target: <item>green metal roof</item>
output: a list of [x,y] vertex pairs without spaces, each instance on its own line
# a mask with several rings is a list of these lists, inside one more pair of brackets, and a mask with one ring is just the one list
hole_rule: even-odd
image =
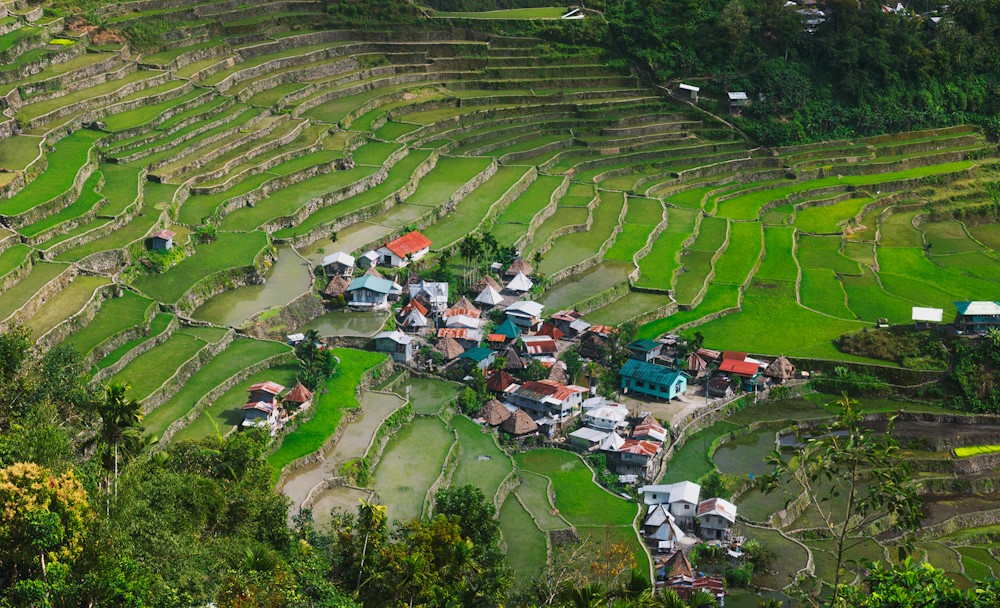
[[620,373],[624,377],[631,378],[664,386],[671,386],[682,373],[680,370],[672,370],[668,368],[650,363],[629,358],[623,366]]
[[475,347],[464,352],[459,358],[471,360],[477,363],[480,363],[490,357],[493,353],[493,351],[484,347]]
[[519,327],[508,317],[504,322],[493,330],[491,333],[503,335],[510,339],[515,339],[519,337],[521,332]]
[[627,348],[633,350],[644,352],[648,352],[660,346],[659,343],[649,339],[639,339],[641,340],[636,340],[629,344]]

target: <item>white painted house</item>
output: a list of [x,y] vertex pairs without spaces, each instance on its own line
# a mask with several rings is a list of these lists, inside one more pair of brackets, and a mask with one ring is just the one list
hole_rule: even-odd
[[419,283],[413,283],[409,284],[409,295],[411,299],[421,295],[425,298],[430,305],[430,313],[441,313],[448,308],[449,286],[449,282],[434,282],[421,280]]
[[506,316],[515,324],[524,329],[536,330],[541,326],[542,320],[543,305],[529,300],[515,302],[505,309]]
[[350,277],[353,273],[355,265],[355,257],[343,252],[339,251],[323,257],[322,264],[324,271],[327,277],[340,276],[345,276]]
[[407,265],[410,260],[416,261],[422,258],[429,252],[432,242],[425,236],[418,231],[413,231],[389,242],[376,250],[380,264],[387,267],[399,268]]
[[721,540],[727,537],[732,527],[736,523],[737,508],[734,504],[721,498],[711,498],[699,503],[697,509],[697,516],[701,537],[706,540]]
[[641,487],[638,491],[643,497],[644,504],[649,505],[666,504],[680,526],[687,528],[693,527],[694,520],[699,502],[700,486],[690,481],[683,481],[672,484],[660,485],[649,485]]
[[413,358],[413,338],[399,330],[395,330],[390,332],[381,332],[375,336],[376,346],[377,351],[387,353],[391,356],[394,361],[402,363],[407,363]]
[[643,523],[643,535],[649,545],[661,552],[669,551],[675,549],[678,542],[684,538],[684,533],[676,523],[676,519],[665,504],[652,505]]
[[627,426],[628,409],[623,405],[615,404],[610,404],[586,410],[583,414],[582,419],[583,424],[592,428],[606,431],[610,431]]

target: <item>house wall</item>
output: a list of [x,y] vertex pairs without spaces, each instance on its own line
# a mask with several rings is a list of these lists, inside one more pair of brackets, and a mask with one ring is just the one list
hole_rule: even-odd
[[372,291],[366,288],[361,288],[349,292],[351,299],[351,304],[372,305],[375,307],[388,306],[387,295]]
[[680,375],[670,386],[656,385],[645,382],[640,386],[636,379],[623,377],[622,382],[622,387],[632,391],[651,396],[668,400],[673,399],[686,392],[687,384],[687,380],[684,375]]

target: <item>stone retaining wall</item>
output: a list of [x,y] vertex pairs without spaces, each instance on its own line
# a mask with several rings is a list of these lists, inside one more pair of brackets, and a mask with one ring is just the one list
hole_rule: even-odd
[[81,353],[83,364],[88,367],[92,366],[116,349],[129,341],[134,340],[149,333],[152,321],[159,309],[155,303],[151,303],[144,314],[144,322],[140,325],[130,327],[104,340],[88,353]]
[[[269,111],[265,111],[260,115],[252,118],[246,122],[231,127],[210,137],[200,140],[195,145],[183,147],[170,159],[163,161],[159,161],[150,165],[149,179],[162,183],[170,179],[181,175],[187,170],[190,164],[181,165],[166,169],[170,165],[198,150],[203,149],[240,133],[245,133],[221,146],[215,147],[199,156],[193,165],[202,166],[251,141],[264,137],[288,118],[282,117],[271,121],[272,116]],[[261,130],[255,130],[257,124],[267,122]]]
[[83,308],[53,327],[36,341],[36,346],[43,352],[49,350],[67,338],[70,334],[83,329],[94,319],[104,300],[112,296],[121,289],[118,285],[111,283],[97,288]]
[[589,297],[575,304],[574,309],[584,315],[594,311],[623,297],[631,291],[629,281],[625,280],[615,284],[610,288]]
[[327,163],[314,165],[286,175],[269,179],[253,190],[226,200],[216,208],[211,219],[217,223],[230,213],[244,207],[251,207],[265,199],[272,193],[302,181],[338,170],[345,170],[353,168],[353,161],[346,161],[342,159],[336,159]]
[[[0,78],[1,83],[17,83],[43,71],[46,67],[63,63],[86,52],[86,43],[82,40],[68,48],[64,47],[63,51],[53,56],[43,56],[38,60],[21,65],[17,70],[6,71]],[[11,92],[19,98],[22,93],[29,95],[35,92],[39,92],[53,89],[53,81],[57,83],[73,78],[74,71],[61,76],[36,82],[23,82]],[[98,65],[109,65],[104,62]]]
[[74,266],[67,266],[64,271],[43,286],[5,320],[0,321],[0,333],[8,331],[15,324],[22,323],[32,316],[51,298],[67,287],[78,273],[79,269]]
[[[246,151],[238,157],[224,163],[220,168],[198,174],[190,179],[198,182],[209,181],[228,175],[231,169],[276,149],[290,144],[310,125],[310,121],[306,119],[278,138],[268,139],[265,143]],[[287,119],[278,119],[265,131],[256,131],[228,146],[219,149],[223,152],[213,156],[216,158],[254,140],[266,138],[274,130],[284,123]],[[212,159],[206,156],[198,162],[208,162]]]
[[80,195],[84,184],[98,167],[98,155],[96,146],[92,146],[88,153],[88,160],[77,172],[72,185],[69,190],[48,201],[41,202],[30,209],[16,215],[6,216],[9,226],[16,228],[31,224],[59,211],[75,202]]
[[4,292],[24,278],[30,271],[34,263],[34,253],[30,251],[25,254],[25,259],[12,270],[0,278],[0,292]]
[[[538,175],[537,167],[531,167],[525,174],[491,205],[486,215],[475,228],[469,231],[469,234],[479,234],[491,230],[496,217],[505,211],[508,206],[515,200],[534,182]],[[459,245],[459,240],[445,245],[435,251],[455,250]]]
[[604,241],[596,254],[570,267],[555,273],[549,279],[552,284],[556,283],[574,274],[581,273],[602,262],[605,254],[613,245],[622,229],[622,224],[628,208],[627,199],[626,199],[619,216],[618,221],[609,238]]
[[140,355],[161,344],[171,337],[172,333],[178,327],[179,322],[176,316],[174,316],[164,331],[137,345],[132,349],[123,355],[120,359],[110,366],[97,371],[91,379],[90,383],[96,385],[105,381],[120,372],[123,368]]
[[267,270],[273,262],[273,247],[268,243],[257,255],[252,265],[243,267],[225,269],[208,276],[194,284],[180,299],[175,306],[178,311],[192,312],[211,297],[229,289],[244,285],[262,283]]
[[463,447],[459,439],[457,431],[453,428],[451,428],[454,438],[453,442],[442,466],[440,475],[428,489],[425,495],[422,509],[421,516],[428,519],[433,516],[433,512],[435,500],[435,496],[438,490],[448,485],[456,469],[463,452]]
[[[82,214],[74,218],[66,220],[39,233],[31,237],[27,237],[23,240],[28,244],[34,247],[47,240],[75,229],[80,226],[90,223],[98,214],[101,208],[107,202],[105,198],[98,193],[100,197],[94,207]],[[105,180],[103,174],[102,174],[94,191],[103,189]],[[79,196],[83,195],[82,188]]]
[[[526,232],[522,237],[518,238],[514,245],[517,249],[522,249],[525,245],[533,240],[534,234],[538,227],[556,211],[558,204],[558,200],[562,198],[568,190],[570,184],[570,180],[569,176],[565,176],[562,183],[552,193],[549,204],[538,212],[529,223]],[[591,201],[591,205],[595,203]]]
[[198,350],[196,354],[182,364],[171,377],[166,380],[155,390],[142,401],[144,413],[148,413],[167,401],[182,388],[185,383],[204,365],[221,352],[234,340],[236,334],[233,330],[229,330],[222,339],[216,342],[207,344]]
[[318,317],[326,312],[323,301],[310,290],[287,304],[272,308],[257,314],[245,323],[243,329],[250,335],[260,338],[267,338],[277,340],[281,340],[292,330],[296,329]]
[[331,222],[317,226],[305,234],[296,236],[291,239],[276,239],[275,243],[284,243],[291,242],[295,248],[301,248],[329,235],[333,231],[339,231],[346,227],[383,213],[396,204],[406,199],[415,191],[420,179],[435,167],[440,155],[439,150],[434,150],[425,161],[418,166],[408,182],[398,191],[379,202],[345,215]]
[[[120,130],[109,134],[103,138],[103,143],[108,144],[137,136],[142,134],[149,133],[147,137],[141,140],[138,145],[142,145],[154,139],[173,132],[203,118],[203,116],[195,117],[179,122],[180,127],[176,125],[166,132],[160,131],[150,133],[150,129],[190,109],[205,103],[218,95],[214,90],[206,89],[200,94],[186,102],[176,104],[166,109],[151,121],[145,124]],[[222,104],[220,109],[224,110],[232,105],[231,99],[228,103]]]

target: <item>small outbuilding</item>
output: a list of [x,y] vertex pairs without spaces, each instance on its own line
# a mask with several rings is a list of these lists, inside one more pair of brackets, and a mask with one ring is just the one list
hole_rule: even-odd
[[912,307],[912,312],[911,319],[914,323],[915,328],[930,328],[939,325],[943,319],[943,309],[922,307]]
[[492,427],[500,426],[504,422],[511,417],[511,411],[504,406],[498,399],[490,399],[480,412],[479,416],[484,423]]
[[475,297],[475,302],[487,308],[491,308],[500,304],[503,302],[503,297],[500,291],[489,285]]
[[498,395],[503,395],[517,386],[517,382],[509,373],[504,370],[497,370],[487,380],[486,385],[486,389],[491,392]]
[[456,359],[464,353],[464,349],[458,341],[451,337],[444,337],[434,346],[433,350],[443,355],[446,361],[450,361]]
[[506,286],[507,291],[514,293],[522,293],[530,291],[534,284],[528,277],[528,276],[522,273],[519,273],[510,280]]
[[533,273],[533,269],[531,265],[522,259],[518,259],[513,261],[503,275],[509,279],[512,278],[518,274],[522,274],[529,276]]
[[727,93],[730,112],[734,114],[738,113],[748,104],[748,98],[746,93],[742,91],[732,91]]
[[528,413],[519,408],[512,412],[511,416],[501,424],[502,430],[515,437],[521,437],[536,433],[538,430],[538,426]]
[[388,332],[382,332],[375,336],[376,346],[377,351],[387,353],[391,356],[394,361],[402,363],[407,363],[411,361],[413,356],[413,338],[398,330]]
[[608,435],[609,432],[587,427],[582,427],[569,434],[569,443],[574,446],[584,449],[592,449],[600,446]]
[[340,276],[350,276],[353,274],[355,265],[355,257],[343,252],[339,251],[328,255],[323,258],[322,265],[325,273],[327,277]]
[[485,347],[476,347],[465,351],[459,358],[459,361],[468,362],[468,365],[477,367],[481,370],[485,371],[492,365],[495,359],[496,353],[492,350]]
[[693,103],[698,104],[698,95],[700,91],[700,87],[695,86],[684,83],[681,83],[678,87],[681,97],[686,97]]
[[173,245],[173,239],[176,234],[176,232],[166,229],[155,231],[149,238],[149,248],[154,251],[164,251],[172,249]]
[[347,277],[339,275],[330,278],[326,286],[322,292],[323,298],[332,299],[345,294],[350,286],[351,282]]
[[378,259],[378,254],[373,250],[369,250],[356,259],[357,268],[366,269],[372,268],[377,265]]
[[313,393],[306,388],[300,381],[285,395],[283,399],[286,409],[293,410],[309,406],[313,398]]
[[766,377],[777,383],[782,383],[794,377],[796,369],[789,359],[782,355],[769,364],[764,373]]
[[663,346],[661,343],[648,339],[638,339],[627,345],[627,350],[629,358],[641,361],[650,362],[654,360],[660,355]]

